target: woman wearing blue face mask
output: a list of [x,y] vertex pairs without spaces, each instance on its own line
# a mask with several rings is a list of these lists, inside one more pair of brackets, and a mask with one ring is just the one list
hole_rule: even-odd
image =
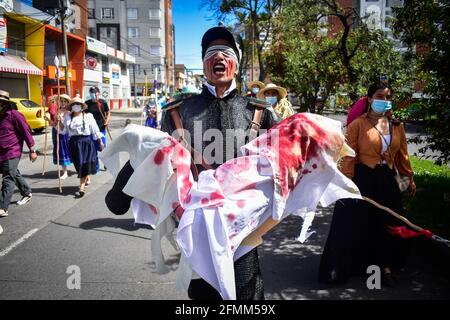
[[287,92],[284,88],[277,86],[274,84],[270,83],[257,94],[257,98],[261,100],[265,100],[267,104],[271,105],[278,117],[282,120],[286,119],[286,118],[295,114],[291,104],[287,98]]
[[255,80],[256,81],[252,81],[247,84],[247,87],[249,91],[248,96],[253,97],[255,98],[260,91],[265,87],[265,84],[263,82]]
[[[405,215],[405,211],[402,205],[399,187],[395,179],[395,167],[402,175],[410,177],[409,192],[414,195],[416,188],[413,178],[413,172],[409,159],[404,125],[391,116],[392,105],[391,100],[392,91],[384,82],[376,82],[368,89],[366,112],[354,120],[348,125],[346,135],[347,143],[356,153],[356,157],[352,158],[348,157],[344,158],[341,164],[341,171],[355,182],[363,196],[370,198],[400,214]],[[389,286],[395,285],[396,280],[393,273],[405,267],[409,241],[396,237],[389,232],[390,228],[401,226],[401,222],[390,215],[366,202],[361,200],[344,199],[336,203],[329,234],[322,256],[319,273],[320,282],[337,283],[345,282],[351,275],[366,275],[367,266],[374,265],[379,266],[383,273],[382,284]]]

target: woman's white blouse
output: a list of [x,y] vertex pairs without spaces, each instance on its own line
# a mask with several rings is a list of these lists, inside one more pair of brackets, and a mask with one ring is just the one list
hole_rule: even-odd
[[[63,130],[63,134],[69,133],[69,137],[82,135],[87,136],[94,135],[98,139],[102,139],[103,135],[100,131],[96,122],[92,114],[88,113],[87,114],[81,114],[72,118],[70,113],[64,115],[63,122],[64,129]],[[84,115],[84,129],[83,126],[83,115]]]

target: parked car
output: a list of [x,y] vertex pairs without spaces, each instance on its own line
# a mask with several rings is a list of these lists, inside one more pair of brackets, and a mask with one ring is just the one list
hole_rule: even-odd
[[46,124],[44,117],[44,108],[36,103],[28,99],[20,98],[11,98],[11,100],[17,104],[17,110],[24,115],[25,118],[30,127],[33,132],[38,133],[44,131]]

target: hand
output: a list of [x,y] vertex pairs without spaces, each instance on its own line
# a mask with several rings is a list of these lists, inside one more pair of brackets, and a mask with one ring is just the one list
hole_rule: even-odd
[[29,156],[30,160],[32,163],[36,161],[37,157],[37,154],[35,150],[30,150]]
[[411,178],[409,187],[408,188],[408,189],[410,196],[415,196],[416,192],[416,185],[413,179]]
[[100,141],[100,151],[103,151],[105,147],[102,141]]

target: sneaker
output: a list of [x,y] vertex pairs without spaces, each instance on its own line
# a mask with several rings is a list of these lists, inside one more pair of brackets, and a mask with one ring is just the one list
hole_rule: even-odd
[[75,198],[81,198],[85,195],[85,191],[84,190],[80,190],[75,193]]
[[0,217],[4,217],[8,216],[8,211],[4,210],[5,209],[0,209]]
[[66,171],[60,178],[62,180],[64,180],[68,178],[68,175]]
[[17,202],[17,205],[23,205],[30,201],[32,198],[32,194],[30,193],[29,195],[25,196],[23,196],[21,200]]

